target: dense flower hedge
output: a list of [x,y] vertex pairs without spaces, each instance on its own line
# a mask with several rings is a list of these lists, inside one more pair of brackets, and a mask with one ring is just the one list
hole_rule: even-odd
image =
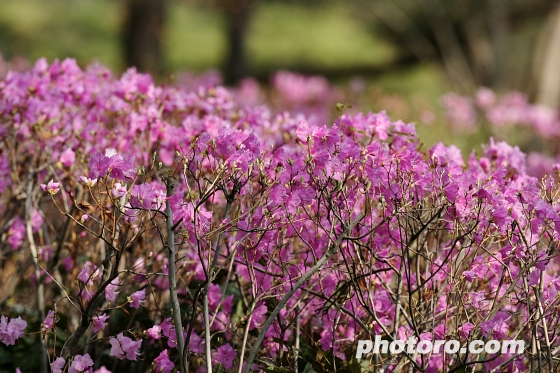
[[[425,154],[420,147],[413,125],[390,119],[384,112],[341,116],[327,126],[319,116],[285,113],[264,105],[246,105],[238,93],[219,87],[194,90],[155,85],[151,78],[131,69],[118,79],[98,64],[82,71],[72,59],[49,63],[39,59],[29,71],[8,74],[0,84],[0,295],[2,356],[13,356],[0,369],[63,372],[275,371],[356,372],[368,370],[440,372],[489,371],[524,371],[530,367],[552,371],[560,347],[558,318],[560,205],[558,182],[553,176],[540,180],[526,174],[525,155],[507,143],[490,141],[481,157],[471,154],[466,163],[457,147],[438,144]],[[518,356],[449,354],[376,356],[358,361],[355,357],[355,341],[379,335],[386,339],[518,339],[526,340],[527,352]],[[18,351],[26,348],[45,363],[33,365]],[[292,106],[305,99],[293,96]]]

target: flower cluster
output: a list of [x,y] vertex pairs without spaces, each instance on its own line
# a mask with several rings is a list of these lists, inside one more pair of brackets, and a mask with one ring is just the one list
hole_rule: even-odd
[[[36,265],[36,290],[57,294],[46,302],[62,316],[54,335],[55,315],[50,313],[41,327],[54,372],[91,372],[94,366],[113,364],[121,371],[188,371],[205,372],[214,368],[229,372],[299,368],[303,362],[324,367],[324,371],[362,369],[353,359],[356,340],[382,335],[387,339],[434,339],[519,338],[546,341],[540,360],[549,361],[560,343],[555,337],[559,327],[560,284],[559,278],[560,188],[556,179],[549,177],[542,182],[527,173],[525,154],[504,142],[491,140],[478,157],[474,152],[465,160],[457,147],[438,144],[424,153],[412,124],[392,120],[385,112],[339,116],[333,123],[280,112],[265,106],[242,106],[235,93],[219,86],[194,90],[155,85],[151,78],[132,69],[117,79],[99,65],[83,71],[71,59],[50,64],[40,59],[30,71],[8,74],[0,86],[0,156],[12,172],[2,194],[0,226],[6,226],[7,245],[0,246],[2,253]],[[379,356],[363,366],[370,370],[400,371],[404,367],[423,371],[524,369],[537,361],[537,356],[464,356],[439,353],[418,357],[403,353],[397,356]],[[301,81],[279,76],[287,95],[324,95],[323,80]],[[21,336],[26,321],[2,317],[0,341],[11,345]],[[478,105],[492,106],[492,98],[481,95]],[[66,338],[62,348],[54,348],[58,338]],[[33,251],[53,250],[44,258]],[[87,344],[88,354],[77,355]]]

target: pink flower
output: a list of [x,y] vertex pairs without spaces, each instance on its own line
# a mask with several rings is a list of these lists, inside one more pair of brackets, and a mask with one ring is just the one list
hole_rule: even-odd
[[75,162],[76,158],[75,152],[70,148],[69,148],[62,152],[59,160],[62,164],[63,166],[68,167],[69,167]]
[[149,337],[157,340],[161,338],[161,335],[162,329],[160,325],[154,325],[153,327],[148,329],[146,332]]
[[112,372],[108,369],[104,367],[106,366],[104,364],[102,367],[93,372],[94,373],[110,373]]
[[42,191],[46,192],[50,195],[54,195],[59,192],[60,188],[60,183],[55,183],[52,179],[47,183],[49,184],[40,184]]
[[86,353],[85,355],[76,355],[73,360],[68,371],[68,373],[84,373],[86,372],[91,373],[92,371],[93,362],[89,354]]
[[119,286],[119,279],[118,277],[114,279],[113,279],[109,285],[105,288],[105,295],[106,299],[112,302],[114,302],[116,298],[119,291],[117,291]]
[[237,355],[237,352],[228,344],[226,344],[218,348],[215,361],[220,364],[226,369],[228,369],[232,368],[233,364],[234,361]]
[[23,221],[20,217],[16,217],[8,230],[7,234],[8,236],[7,241],[14,250],[18,249],[23,243],[25,239],[25,225]]
[[[88,261],[85,265],[81,272],[78,275],[78,279],[84,283],[86,283],[90,286],[93,285],[93,281],[98,277],[99,273],[99,269],[94,265],[90,262]],[[92,271],[94,271],[93,275]]]
[[23,330],[27,327],[27,322],[23,320],[19,317],[16,319],[11,319],[8,324],[8,318],[4,316],[0,316],[0,342],[1,342],[7,345],[14,345],[16,340],[20,338],[23,334]]
[[114,197],[119,198],[126,194],[127,192],[127,190],[125,186],[120,183],[116,183],[111,191],[111,192]]
[[170,361],[167,350],[163,350],[159,355],[154,361],[156,368],[156,372],[159,373],[171,373],[174,366],[173,362]]
[[144,303],[146,296],[146,291],[147,290],[143,289],[132,294],[129,301],[132,308],[136,308],[137,310],[140,306],[140,303]]
[[52,373],[62,373],[65,365],[65,359],[61,357],[58,357],[51,365]]
[[130,338],[123,336],[123,332],[117,335],[117,338],[111,338],[109,342],[110,342],[111,346],[110,356],[117,356],[121,360],[127,359],[135,361],[139,354],[139,350],[142,344],[142,340],[134,341]]
[[466,339],[471,331],[474,329],[474,325],[472,324],[473,323],[467,322],[457,329],[459,330],[458,331],[462,337]]
[[125,178],[134,178],[136,171],[134,168],[134,158],[126,158],[119,154],[117,154],[115,149],[106,149],[105,155],[100,153],[92,157],[89,163],[90,170],[89,177],[92,178],[96,178],[103,177],[108,174],[113,178],[122,180]]
[[46,331],[54,328],[54,327],[56,323],[55,318],[55,314],[53,310],[50,310],[42,325],[42,331]]
[[103,366],[98,369],[99,370],[94,371],[94,373],[111,373],[110,369],[109,371],[105,366]]
[[93,179],[84,176],[80,176],[80,180],[87,186],[91,188],[92,187],[97,184],[97,178]]
[[264,304],[254,309],[251,319],[250,326],[250,330],[260,327],[262,323],[266,320],[266,314],[268,310],[266,306]]
[[107,323],[106,322],[109,318],[109,316],[105,314],[100,314],[102,315],[94,316],[93,319],[93,333],[96,333],[101,330],[104,329]]

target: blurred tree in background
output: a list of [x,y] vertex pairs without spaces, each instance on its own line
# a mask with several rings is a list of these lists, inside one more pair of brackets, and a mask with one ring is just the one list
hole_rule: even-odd
[[157,75],[161,75],[164,70],[162,51],[162,47],[166,17],[167,4],[167,0],[125,0],[126,18],[123,27],[124,60],[127,66],[136,66],[139,71],[148,72]]

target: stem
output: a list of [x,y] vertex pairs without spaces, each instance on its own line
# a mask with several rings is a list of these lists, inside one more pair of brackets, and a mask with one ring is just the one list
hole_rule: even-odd
[[176,270],[175,262],[176,256],[175,240],[173,226],[173,212],[169,202],[169,198],[174,195],[175,181],[174,177],[168,177],[165,181],[167,189],[166,200],[167,228],[169,255],[169,272],[168,270],[170,297],[172,304],[174,321],[177,340],[177,345],[179,353],[179,364],[181,373],[186,373],[186,362],[184,358],[184,347],[183,330],[181,316],[180,306],[177,295]]
[[326,262],[338,251],[339,246],[356,224],[363,218],[364,214],[362,213],[346,227],[333,246],[318,260],[316,264],[303,275],[300,278],[288,293],[286,293],[282,299],[265,322],[251,351],[244,369],[242,373],[248,373],[255,358],[259,348],[265,337],[266,332],[276,318],[280,311],[298,289],[316,272],[323,267]]
[[[29,242],[29,246],[32,256],[35,268],[35,275],[37,283],[37,292],[38,306],[41,319],[45,321],[45,310],[44,287],[43,283],[41,280],[41,274],[38,262],[38,253],[33,236],[31,223],[32,211],[32,198],[33,188],[32,175],[30,172],[29,176],[29,180],[27,188],[26,209],[25,213],[26,217],[25,221],[26,225],[26,235]],[[46,344],[41,349],[41,373],[47,373],[48,356],[47,355]]]

